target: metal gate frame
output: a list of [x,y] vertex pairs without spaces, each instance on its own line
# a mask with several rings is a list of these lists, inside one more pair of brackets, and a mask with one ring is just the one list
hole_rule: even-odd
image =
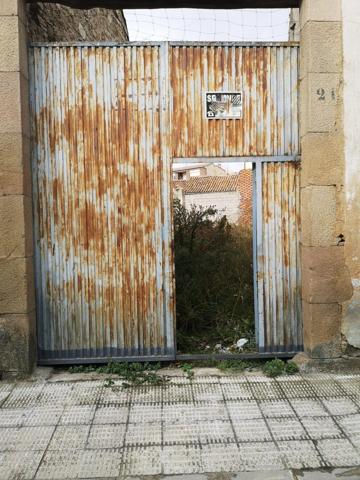
[[[254,199],[253,204],[254,258],[255,327],[259,353],[249,354],[232,355],[231,358],[252,358],[270,356],[290,356],[297,351],[301,350],[302,345],[294,345],[294,351],[288,351],[270,352],[265,350],[265,326],[264,314],[258,295],[258,291],[261,286],[263,271],[258,259],[262,251],[262,216],[261,212],[262,198],[262,167],[265,162],[292,162],[300,160],[297,155],[257,156],[227,157],[211,157],[171,158],[170,143],[171,132],[165,127],[164,132],[169,138],[162,143],[162,156],[169,165],[173,162],[194,162],[198,163],[207,162],[251,162],[254,167],[254,186],[253,191]],[[161,93],[161,104],[160,119],[162,125],[171,125],[172,105],[170,77],[169,73],[169,48],[176,46],[220,46],[234,47],[279,46],[284,44],[277,42],[189,42],[127,42],[123,43],[111,42],[62,42],[50,44],[36,43],[32,44],[29,48],[38,47],[136,47],[155,46],[159,47],[162,74]],[[106,362],[112,359],[124,361],[143,360],[173,360],[177,358],[191,358],[200,357],[204,359],[204,355],[176,355],[175,318],[172,329],[167,317],[168,332],[173,338],[174,351],[170,356],[155,355],[151,357],[136,356],[76,358],[63,359],[39,360],[40,364],[74,363]],[[168,289],[171,282],[172,272],[169,270],[164,273],[168,281],[163,288]],[[169,184],[163,193],[164,197],[173,195]],[[171,219],[164,226],[172,236]],[[169,247],[168,254],[173,266],[172,249]],[[36,240],[38,233],[36,227],[34,233]],[[295,44],[291,42],[287,42],[288,47]],[[37,289],[41,278],[37,278]],[[214,354],[212,358],[223,357]],[[39,264],[39,255],[37,254],[37,264]],[[33,102],[35,101],[33,92]]]
[[[264,258],[264,242],[262,233],[264,225],[262,212],[263,200],[263,165],[266,164],[291,162],[296,163],[300,161],[300,156],[296,155],[277,155],[279,156],[239,157],[200,157],[178,158],[173,159],[173,163],[219,163],[223,162],[230,163],[252,163],[253,167],[253,203],[252,207],[253,217],[253,223],[252,227],[253,235],[253,269],[254,303],[255,333],[258,351],[254,354],[208,355],[204,355],[200,354],[196,355],[187,354],[177,355],[178,359],[186,360],[206,358],[222,359],[225,358],[248,358],[285,357],[283,358],[291,357],[296,353],[303,350],[302,340],[292,344],[288,350],[284,347],[272,350],[266,349],[265,329],[266,331],[266,321],[264,309],[264,300],[259,293],[263,290],[264,276],[264,266],[263,261],[259,260]],[[299,340],[302,336],[301,319],[301,306],[297,304],[297,309],[294,313],[296,318],[291,319],[292,327],[296,329],[296,322],[298,322],[299,330],[295,335]],[[298,271],[298,285],[300,285],[300,271]],[[299,293],[298,303],[300,303],[300,291]],[[298,242],[299,238],[294,239]]]

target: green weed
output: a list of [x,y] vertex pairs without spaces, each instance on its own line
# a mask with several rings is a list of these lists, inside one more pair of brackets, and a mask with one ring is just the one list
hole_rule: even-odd
[[180,367],[185,374],[186,374],[188,379],[191,380],[192,380],[194,376],[193,365],[189,363],[184,363],[180,365]]
[[285,364],[285,366],[284,370],[286,374],[291,375],[295,374],[299,372],[299,368],[295,362],[289,361]]
[[285,363],[280,359],[275,359],[265,363],[263,370],[263,371],[266,376],[274,378],[280,375],[284,372],[285,367]]
[[[70,367],[68,371],[71,373],[90,373],[92,372],[109,374],[114,375],[118,375],[121,380],[123,380],[123,387],[128,388],[133,386],[148,385],[162,385],[168,383],[168,378],[164,376],[161,376],[156,373],[161,367],[159,363],[138,363],[116,362],[111,362],[107,364],[99,366],[94,365],[84,366],[76,366]],[[107,379],[105,383],[105,387],[111,387],[114,383],[112,379]]]

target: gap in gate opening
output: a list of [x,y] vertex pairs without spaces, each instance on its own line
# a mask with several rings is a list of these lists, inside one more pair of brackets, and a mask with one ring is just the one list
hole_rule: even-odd
[[253,175],[252,164],[247,162],[221,162],[207,161],[197,162],[195,158],[193,163],[173,163],[172,174],[175,270],[176,306],[176,334],[178,354],[235,354],[257,352],[254,314],[253,249]]

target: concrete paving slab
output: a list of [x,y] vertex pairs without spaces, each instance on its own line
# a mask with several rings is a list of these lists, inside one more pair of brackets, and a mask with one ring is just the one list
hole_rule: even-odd
[[[0,383],[0,392],[5,392],[0,406],[0,480],[43,479],[49,480],[77,478],[98,480],[143,477],[161,479],[169,475],[191,476],[202,474],[201,480],[264,479],[288,479],[293,468],[299,476],[303,469],[313,469],[305,475],[331,474],[337,478],[345,478],[348,470],[330,471],[335,468],[351,469],[360,465],[360,394],[358,390],[360,375],[300,375],[270,379],[258,373],[232,376],[213,375],[197,376],[194,382],[182,375],[172,377],[173,382],[163,386],[144,386],[125,389],[117,379],[113,387],[105,388],[103,380],[80,380],[73,382],[52,382],[47,380],[39,382]],[[359,473],[353,469],[350,479]]]
[[344,480],[360,480],[360,467],[353,468],[335,469],[331,471],[324,471],[326,470],[318,471],[309,471],[295,472],[294,476],[296,480],[339,480],[343,479]]

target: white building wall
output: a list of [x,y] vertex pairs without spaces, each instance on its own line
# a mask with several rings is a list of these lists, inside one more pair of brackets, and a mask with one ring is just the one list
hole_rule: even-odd
[[202,206],[206,208],[212,206],[219,210],[219,213],[227,216],[228,220],[232,223],[236,223],[239,219],[240,207],[240,192],[210,192],[212,193],[190,194],[185,194],[185,207],[188,209],[194,204],[198,206]]

